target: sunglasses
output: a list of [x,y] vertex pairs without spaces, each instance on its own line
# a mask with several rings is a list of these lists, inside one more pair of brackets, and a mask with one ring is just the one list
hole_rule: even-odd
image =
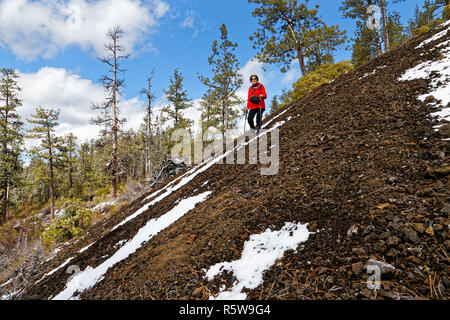
[[259,80],[256,78],[251,78],[251,81],[255,80]]

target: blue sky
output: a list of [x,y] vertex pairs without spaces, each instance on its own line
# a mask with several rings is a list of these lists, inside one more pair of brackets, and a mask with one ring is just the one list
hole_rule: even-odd
[[[128,127],[137,128],[142,119],[145,98],[138,93],[146,84],[146,80],[152,68],[155,68],[153,90],[156,97],[155,107],[160,109],[166,102],[163,93],[175,68],[179,68],[185,78],[184,85],[191,99],[198,100],[205,90],[196,75],[210,75],[211,68],[207,60],[211,53],[212,42],[220,37],[220,24],[225,23],[228,29],[230,40],[239,44],[236,53],[244,76],[259,72],[270,98],[281,93],[282,88],[290,88],[300,75],[296,62],[290,74],[280,74],[278,66],[269,66],[266,72],[262,71],[260,63],[251,60],[256,54],[248,37],[258,28],[256,19],[252,17],[253,5],[244,0],[219,1],[215,0],[62,0],[0,0],[0,25],[9,27],[0,29],[0,67],[14,68],[20,72],[24,106],[20,113],[27,119],[37,106],[50,107],[61,110],[59,134],[73,132],[83,140],[95,135],[98,129],[87,123],[92,113],[89,102],[100,102],[103,94],[98,80],[106,71],[106,66],[98,60],[105,40],[105,30],[118,21],[125,31],[124,46],[130,50],[131,58],[124,62],[126,85],[124,92],[122,114],[128,118]],[[328,25],[339,24],[341,29],[347,30],[348,40],[353,36],[355,21],[344,19],[338,9],[341,1],[311,0],[309,5],[320,4],[319,14]],[[404,24],[412,16],[416,4],[422,5],[423,0],[408,0],[404,3],[389,6],[401,13]],[[350,59],[351,53],[343,46],[336,51],[336,61]],[[242,92],[249,86],[246,76]],[[192,111],[194,117],[198,117],[198,113]]]

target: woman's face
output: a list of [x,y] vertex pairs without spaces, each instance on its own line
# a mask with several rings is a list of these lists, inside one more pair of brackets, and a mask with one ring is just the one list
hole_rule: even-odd
[[257,83],[258,79],[255,77],[251,77],[251,79],[250,79],[252,84]]

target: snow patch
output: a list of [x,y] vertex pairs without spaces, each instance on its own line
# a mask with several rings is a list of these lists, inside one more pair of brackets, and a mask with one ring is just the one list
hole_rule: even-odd
[[428,44],[441,38],[446,35],[449,30],[450,30],[449,25],[450,20],[443,24],[443,26],[445,26],[449,27],[436,34],[432,37],[423,41],[420,45],[419,45],[414,49],[419,49]]
[[[431,80],[431,85],[430,92],[417,97],[417,99],[423,102],[429,97],[433,97],[440,102],[439,104],[433,103],[429,104],[435,107],[442,107],[442,109],[430,115],[435,116],[440,120],[450,120],[450,93],[450,46],[449,48],[450,40],[448,40],[439,44],[436,44],[436,48],[440,48],[442,57],[441,59],[434,61],[425,61],[406,71],[399,79],[399,81],[408,81],[420,79],[429,79],[432,73],[438,74],[439,75]],[[431,42],[439,39],[446,35],[450,28],[448,21],[445,25],[449,27],[433,36],[433,37],[424,41],[420,47]]]
[[82,292],[90,288],[103,279],[107,271],[117,263],[127,258],[143,245],[144,243],[179,219],[189,211],[194,208],[196,204],[205,200],[212,192],[205,192],[205,193],[182,200],[178,205],[159,218],[153,219],[147,222],[146,225],[139,229],[136,235],[122,247],[115,252],[111,257],[95,268],[89,266],[84,270],[72,278],[67,284],[65,289],[53,298],[55,300],[66,300],[73,299],[75,292]]
[[78,253],[81,253],[85,251],[91,246],[96,242],[94,242],[90,244],[83,248],[78,251]]
[[225,292],[225,287],[221,287],[219,295],[215,297],[210,297],[210,300],[245,300],[248,296],[240,291],[245,288],[250,289],[254,289],[263,283],[263,275],[264,271],[270,268],[277,260],[281,259],[287,250],[296,250],[299,244],[308,240],[310,233],[307,229],[307,225],[290,223],[286,223],[280,231],[272,231],[268,228],[263,234],[252,235],[249,240],[245,242],[242,254],[241,259],[230,262],[219,263],[211,267],[206,273],[205,277],[210,281],[216,276],[227,270],[233,273],[236,279],[231,290]]
[[68,259],[62,264],[58,267],[56,268],[44,275],[41,279],[36,282],[36,284],[40,282],[45,278],[53,274],[57,271],[59,270],[68,264],[73,258],[74,257],[72,257]]
[[91,209],[94,211],[102,211],[105,207],[109,206],[113,206],[118,201],[110,201],[108,202],[103,202],[98,204],[94,207]]
[[366,73],[361,77],[358,79],[361,80],[367,77],[375,74],[380,70],[386,68],[386,64],[385,66],[377,66],[375,70],[370,73]]

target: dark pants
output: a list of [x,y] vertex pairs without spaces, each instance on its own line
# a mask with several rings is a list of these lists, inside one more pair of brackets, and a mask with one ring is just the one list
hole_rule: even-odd
[[261,108],[257,108],[259,109],[253,109],[249,111],[248,116],[248,122],[250,126],[251,129],[255,129],[254,120],[255,114],[256,116],[256,124],[258,129],[261,129],[262,121],[262,114],[263,114],[265,110]]

